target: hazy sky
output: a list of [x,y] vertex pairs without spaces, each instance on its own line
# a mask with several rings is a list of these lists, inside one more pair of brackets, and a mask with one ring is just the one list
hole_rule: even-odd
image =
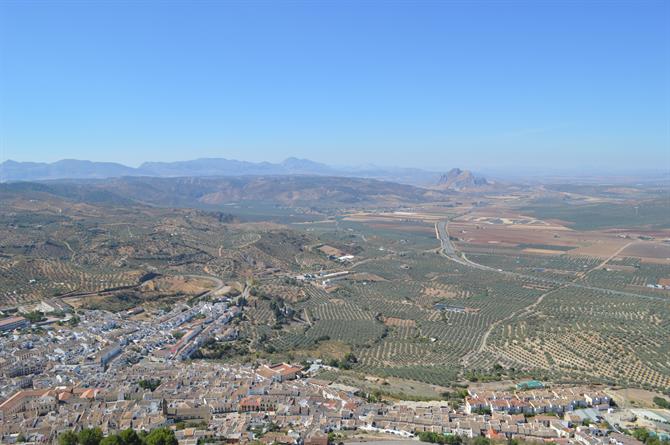
[[571,168],[594,166],[607,169],[670,167],[670,2],[664,1],[384,1],[293,1],[103,2],[9,1],[0,1],[0,159],[47,161],[69,158],[114,161],[135,165],[147,160],[178,160],[207,157],[278,161],[292,155],[338,165],[371,163],[436,168],[544,167]]

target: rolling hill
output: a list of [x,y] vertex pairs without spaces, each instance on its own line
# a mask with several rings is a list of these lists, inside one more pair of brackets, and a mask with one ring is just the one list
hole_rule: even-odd
[[272,203],[288,207],[297,206],[320,208],[371,206],[392,206],[440,200],[447,197],[447,192],[430,190],[402,184],[371,179],[322,176],[284,175],[280,176],[203,177],[158,178],[154,177],[127,177],[98,180],[89,179],[52,181],[33,183],[23,182],[0,184],[0,199],[7,199],[18,194],[28,197],[38,193],[42,196],[51,195],[76,201],[114,206],[127,205],[133,202],[166,207],[188,207],[219,208],[225,205],[242,201]]

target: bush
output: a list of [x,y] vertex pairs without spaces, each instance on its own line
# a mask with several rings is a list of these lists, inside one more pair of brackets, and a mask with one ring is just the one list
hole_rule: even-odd
[[71,431],[65,431],[67,432],[61,434],[58,439],[59,445],[77,445],[78,443],[78,438],[77,434]]
[[90,429],[84,429],[78,433],[78,445],[99,445],[103,437],[102,431],[98,428],[94,428]]
[[122,441],[124,445],[142,445],[142,441],[136,432],[133,429],[129,428],[120,432],[119,436]]
[[178,445],[178,441],[175,437],[174,432],[166,428],[160,428],[152,431],[146,437],[144,441],[146,445]]
[[124,445],[123,441],[121,439],[118,435],[112,435],[102,439],[100,442],[100,445]]
[[152,392],[161,384],[161,380],[159,379],[155,379],[151,378],[153,379],[143,379],[138,382],[138,385],[143,389],[148,389]]
[[98,428],[92,429],[84,429],[77,434],[72,431],[67,431],[61,434],[58,438],[59,445],[178,445],[178,441],[175,437],[174,432],[166,428],[161,428],[153,430],[149,433],[137,433],[133,430],[129,429],[122,431],[118,434],[113,434],[103,438],[102,431]]
[[44,314],[41,312],[37,311],[33,311],[24,314],[24,317],[30,321],[32,323],[36,323],[45,320]]
[[442,434],[431,432],[419,432],[419,439],[424,442],[435,443],[442,445],[446,444],[450,445],[454,445],[461,444],[463,441],[461,437],[456,435],[450,435]]

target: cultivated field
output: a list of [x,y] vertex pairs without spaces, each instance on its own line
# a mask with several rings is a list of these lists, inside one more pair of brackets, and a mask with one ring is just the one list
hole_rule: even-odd
[[[499,193],[465,193],[410,205],[349,206],[295,207],[247,201],[224,207],[226,211],[238,211],[248,220],[242,223],[236,215],[214,210],[170,209],[137,204],[83,203],[34,192],[2,202],[9,211],[0,215],[5,228],[0,244],[0,307],[10,310],[56,296],[78,308],[124,310],[140,305],[158,313],[175,303],[245,293],[243,316],[235,324],[239,336],[229,360],[289,360],[324,359],[343,369],[353,380],[369,377],[445,387],[464,381],[490,382],[531,376],[539,379],[605,382],[658,390],[670,387],[670,231],[662,214],[666,202],[655,190],[586,188],[579,193],[570,187],[514,188]],[[441,252],[435,225],[448,220],[448,236],[457,253],[450,256]]]

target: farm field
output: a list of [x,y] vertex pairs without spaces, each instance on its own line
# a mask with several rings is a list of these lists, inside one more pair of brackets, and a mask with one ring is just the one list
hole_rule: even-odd
[[[500,257],[494,266],[531,273],[534,268],[543,267],[536,280],[531,277],[523,280],[505,278],[449,264],[433,253],[424,252],[395,258],[378,258],[361,264],[354,269],[383,277],[384,281],[361,284],[345,282],[333,293],[306,300],[300,307],[310,312],[311,326],[300,333],[279,334],[278,350],[309,347],[304,338],[317,339],[323,336],[353,345],[358,361],[355,370],[382,376],[392,376],[446,386],[459,379],[466,368],[471,372],[487,375],[498,365],[532,375],[562,379],[589,379],[595,381],[660,388],[668,383],[668,363],[647,363],[651,358],[667,356],[667,318],[670,313],[670,293],[651,290],[644,287],[630,288],[644,295],[668,296],[666,303],[646,302],[648,308],[661,307],[667,311],[653,319],[650,312],[623,314],[622,298],[611,296],[604,292],[597,293],[560,288],[556,284],[544,282],[543,278],[578,280],[582,272],[600,264],[601,260],[584,257],[566,258],[526,255],[521,259]],[[570,300],[576,308],[568,310],[578,312],[577,306],[589,307],[608,297],[615,300],[603,313],[613,312],[611,321],[595,324],[566,318],[565,326],[577,326],[579,331],[593,330],[591,334],[575,337],[561,327],[562,312],[550,315],[557,301]],[[647,336],[641,326],[651,321],[661,324],[660,331],[656,331],[649,349],[641,349],[634,343],[623,346],[631,357],[630,366],[612,371],[608,368],[619,352],[608,350],[616,338],[642,338]],[[554,332],[562,332],[564,345],[571,345],[580,340],[583,344],[582,357],[598,357],[599,361],[587,368],[554,340],[549,341]],[[617,322],[617,317],[639,319],[640,325],[617,333],[610,332]],[[557,330],[530,334],[524,324],[538,325],[538,317]],[[589,274],[587,283],[609,288],[627,288]],[[488,328],[500,324],[490,334],[485,348],[477,351]],[[522,346],[503,337],[512,333],[528,342]],[[543,304],[528,313],[524,311],[543,295]],[[657,276],[649,269],[636,269],[637,276]],[[332,330],[332,321],[346,326],[346,330]],[[484,258],[470,256],[474,260],[486,265]],[[447,302],[446,308],[436,309],[436,304]],[[517,318],[525,329],[512,324]],[[670,270],[659,270],[656,275],[668,274]],[[641,307],[632,301],[628,309]],[[535,361],[528,360],[528,354],[537,357]],[[545,271],[549,267],[556,272]]]
[[486,351],[509,360],[544,370],[558,378],[579,379],[623,385],[639,384],[644,388],[664,388],[670,385],[670,327],[667,321],[669,306],[667,302],[659,304],[654,300],[632,300],[603,292],[577,292],[564,288],[547,295],[533,310],[518,317],[513,317],[497,326],[491,335]]
[[[402,240],[404,251],[360,261],[352,270],[381,276],[384,281],[359,284],[344,279],[333,294],[318,300],[309,300],[302,304],[313,316],[313,325],[305,331],[321,332],[339,308],[354,307],[385,330],[376,332],[359,330],[356,369],[376,375],[394,376],[437,384],[447,384],[468,374],[478,374],[488,379],[496,366],[539,377],[632,385],[650,388],[663,388],[669,384],[668,354],[670,291],[650,288],[670,276],[670,266],[650,259],[661,256],[649,252],[664,252],[664,229],[656,232],[657,239],[641,239],[645,229],[625,231],[625,236],[618,230],[579,231],[560,221],[544,221],[517,213],[511,209],[495,210],[487,209],[456,217],[449,226],[458,247],[471,261],[496,269],[518,273],[521,277],[483,272],[445,261],[426,246],[421,234],[429,232],[440,215],[423,212],[348,216],[344,221],[356,222],[348,230],[394,247]],[[613,367],[622,351],[629,355],[625,366]],[[610,293],[606,290],[627,291],[639,296],[632,298]],[[358,329],[353,314],[347,328]],[[583,320],[566,316],[584,311]],[[629,319],[638,323],[625,327],[620,321]],[[597,323],[588,323],[590,315],[599,317]],[[577,283],[580,287],[563,287],[562,283]],[[646,324],[654,333],[644,333]],[[569,350],[578,343],[579,350]],[[596,312],[597,304],[605,306]]]
[[[561,190],[518,189],[508,193],[461,194],[435,202],[361,208],[337,206],[296,207],[253,201],[222,206],[222,210],[154,207],[137,204],[132,208],[111,203],[79,203],[32,193],[27,198],[7,200],[9,211],[1,216],[6,236],[0,240],[0,309],[27,308],[45,299],[58,298],[76,310],[97,309],[121,311],[141,306],[149,311],[165,311],[177,303],[245,294],[243,315],[236,322],[237,340],[223,360],[307,361],[320,359],[332,365],[326,376],[343,383],[366,382],[366,388],[395,381],[394,393],[420,388],[427,398],[430,391],[468,383],[489,384],[521,378],[607,383],[660,391],[670,386],[670,230],[660,222],[658,212],[643,207],[638,226],[606,225],[608,218],[616,218],[631,197],[605,194],[588,197]],[[451,258],[443,253],[435,224],[445,221],[455,253]],[[583,218],[566,207],[582,206],[611,214]],[[659,196],[638,190],[640,202],[658,202]]]

